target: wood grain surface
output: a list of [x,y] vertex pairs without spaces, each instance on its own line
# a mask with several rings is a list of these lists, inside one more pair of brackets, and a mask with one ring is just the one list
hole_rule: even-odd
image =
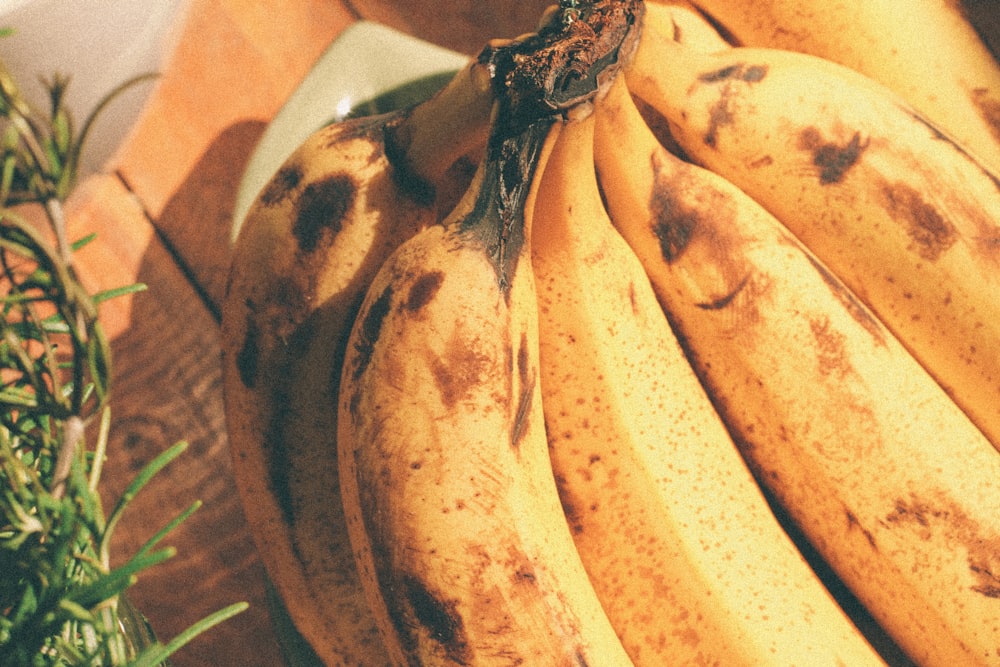
[[[80,254],[81,272],[94,291],[137,281],[148,284],[148,291],[103,305],[104,322],[113,338],[114,378],[112,439],[105,481],[106,498],[115,498],[141,466],[174,442],[187,440],[191,448],[140,496],[118,530],[117,553],[128,554],[196,498],[205,505],[167,541],[179,549],[176,558],[142,576],[131,595],[162,638],[169,638],[215,609],[245,599],[251,609],[221,625],[174,656],[174,667],[212,666],[269,667],[283,664],[265,602],[264,578],[232,479],[223,416],[219,363],[218,312],[229,263],[228,234],[237,185],[252,149],[269,121],[328,44],[350,23],[361,18],[376,20],[450,48],[474,54],[491,37],[510,37],[533,28],[547,1],[491,3],[468,0],[189,0],[180,40],[129,139],[100,173],[85,180],[67,203],[73,235],[96,231],[99,239]],[[997,0],[973,0],[969,8],[997,35]]]

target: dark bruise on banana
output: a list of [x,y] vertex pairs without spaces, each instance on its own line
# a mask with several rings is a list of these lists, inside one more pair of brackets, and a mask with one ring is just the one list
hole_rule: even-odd
[[822,185],[836,184],[842,181],[847,173],[858,161],[869,144],[870,139],[862,139],[859,132],[854,132],[846,144],[842,145],[836,142],[824,140],[819,130],[813,127],[807,127],[799,133],[799,148],[812,154],[812,162],[819,172],[819,180]]
[[704,73],[697,78],[700,83],[721,86],[719,99],[710,111],[710,123],[703,140],[706,145],[713,147],[717,144],[719,128],[731,123],[733,119],[731,105],[733,90],[733,82],[751,84],[762,81],[767,75],[768,69],[767,65],[750,65],[739,63]]
[[[736,205],[726,193],[702,187],[696,167],[674,160],[658,151],[651,156],[651,168],[655,176],[654,187],[650,195],[649,209],[653,214],[650,231],[658,239],[661,255],[667,264],[672,265],[693,252],[697,254],[699,264],[715,267],[714,278],[716,284],[702,286],[710,298],[696,305],[703,310],[722,310],[731,305],[736,297],[748,287],[752,280],[752,272],[739,251],[744,241],[736,235],[728,220],[737,214]],[[749,309],[745,316],[752,316]]]

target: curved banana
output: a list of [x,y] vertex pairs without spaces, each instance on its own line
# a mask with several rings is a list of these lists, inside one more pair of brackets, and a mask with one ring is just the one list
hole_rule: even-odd
[[767,208],[829,266],[891,329],[995,444],[1000,447],[1000,282],[1000,181],[951,141],[939,134],[903,101],[882,86],[846,68],[812,56],[773,49],[736,48],[710,55],[686,48],[653,29],[645,32],[628,77],[630,89],[667,118],[674,138],[690,159],[726,177]]
[[248,522],[267,571],[297,627],[321,659],[328,665],[385,665],[387,658],[361,590],[340,505],[336,447],[336,396],[345,339],[365,289],[388,254],[406,238],[435,223],[453,181],[462,182],[462,157],[484,144],[493,96],[487,67],[471,62],[436,96],[417,107],[374,117],[349,120],[319,130],[295,151],[259,195],[236,242],[222,317],[223,374],[226,417],[234,470]]
[[400,247],[381,268],[362,306],[348,345],[342,378],[338,440],[349,531],[368,597],[395,665],[631,665],[603,611],[576,552],[558,497],[547,452],[538,375],[537,309],[529,256],[531,216],[537,177],[558,127],[548,118],[508,137],[498,131],[468,193],[442,225],[428,228]]
[[[606,611],[635,665],[880,665],[884,663],[837,605],[783,531],[687,361],[659,305],[640,262],[606,216],[593,167],[594,115],[564,125],[539,183],[532,236],[532,261],[538,290],[542,403],[553,468],[578,550]],[[627,95],[623,79],[617,80],[618,94]],[[604,129],[617,134],[623,126]]]
[[952,0],[766,0],[692,0],[721,25],[742,45],[780,48],[812,54],[845,65],[887,85],[970,150],[977,152],[1000,175],[1000,67],[963,10],[961,1]]
[[609,108],[596,134],[596,163],[611,217],[640,259],[699,376],[759,481],[765,485],[824,559],[913,660],[920,665],[999,665],[1000,653],[1000,454],[871,312],[769,213],[723,177],[674,157],[645,129]]

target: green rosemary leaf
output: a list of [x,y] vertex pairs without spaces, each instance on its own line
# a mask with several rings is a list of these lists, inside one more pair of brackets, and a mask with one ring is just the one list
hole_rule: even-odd
[[95,304],[100,304],[111,299],[142,292],[147,290],[148,286],[142,283],[136,283],[127,286],[100,291],[92,295],[91,298]]
[[145,465],[123,492],[108,520],[109,526],[114,524],[128,505],[145,485],[160,471],[188,449],[188,442],[179,442],[161,453],[151,461]]
[[142,653],[129,667],[154,667],[162,663],[174,653],[196,637],[222,622],[246,610],[249,605],[244,602],[233,604],[210,615],[192,626],[164,645],[153,647]]

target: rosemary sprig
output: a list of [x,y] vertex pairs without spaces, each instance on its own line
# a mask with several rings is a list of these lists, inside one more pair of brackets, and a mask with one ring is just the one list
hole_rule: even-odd
[[[42,112],[24,100],[9,71],[0,63],[0,336],[0,573],[0,665],[15,667],[157,665],[197,635],[247,607],[241,602],[214,613],[169,642],[136,647],[125,629],[121,594],[134,583],[139,573],[175,555],[172,547],[160,547],[161,540],[200,506],[196,501],[123,564],[112,569],[110,539],[129,503],[154,475],[184,452],[185,442],[172,446],[145,467],[106,516],[98,489],[104,460],[109,455],[111,350],[97,314],[100,302],[146,289],[139,284],[90,295],[78,279],[73,256],[94,237],[69,241],[62,204],[74,185],[82,147],[93,119],[112,97],[148,76],[125,82],[102,100],[77,133],[64,101],[68,78],[56,76],[46,84],[49,106]],[[39,207],[47,224],[40,226],[20,214],[24,206]]]

